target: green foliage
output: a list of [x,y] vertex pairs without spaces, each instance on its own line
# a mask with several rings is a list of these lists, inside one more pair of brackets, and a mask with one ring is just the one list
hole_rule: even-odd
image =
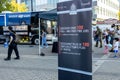
[[11,6],[10,11],[15,12],[24,12],[28,11],[27,6],[26,7],[25,3],[19,3],[21,4],[16,3],[16,0],[11,0],[10,4]]
[[8,11],[10,9],[10,5],[9,0],[0,0],[0,12],[4,11]]
[[16,3],[16,0],[0,0],[0,14],[2,11],[6,11],[17,12],[24,12],[28,11],[27,6],[26,7],[25,3],[21,3],[21,4]]
[[118,18],[120,21],[120,10],[118,13]]

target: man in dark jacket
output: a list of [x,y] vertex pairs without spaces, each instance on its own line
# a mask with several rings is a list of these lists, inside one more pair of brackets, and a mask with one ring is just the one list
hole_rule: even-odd
[[99,41],[100,43],[100,48],[102,48],[102,33],[101,29],[97,26],[97,31],[95,33],[96,41],[96,43],[95,47],[98,47]]
[[7,58],[3,59],[6,61],[10,60],[11,58],[12,51],[14,50],[16,55],[16,58],[13,59],[18,59],[16,60],[20,59],[19,52],[18,51],[17,44],[15,40],[16,40],[16,36],[14,31],[13,30],[11,26],[9,27],[8,28],[10,33],[9,38],[10,38],[9,41],[8,53]]

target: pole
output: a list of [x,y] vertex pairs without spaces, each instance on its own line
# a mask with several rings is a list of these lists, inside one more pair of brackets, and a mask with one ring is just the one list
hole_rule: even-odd
[[41,51],[41,44],[40,46],[41,38],[40,40],[41,32],[41,28],[40,24],[41,26],[40,20],[42,19],[39,18],[39,54],[37,55],[44,56],[46,55],[42,52]]
[[40,27],[40,17],[39,20],[39,54],[38,55],[42,54],[41,53],[40,42],[41,41],[40,38],[41,33],[40,32],[41,28]]
[[5,24],[4,26],[6,27],[6,12],[4,16],[4,23],[5,21],[4,25]]
[[17,6],[17,12],[19,12],[19,7],[18,9],[19,2],[20,1],[16,0]]
[[31,0],[31,13],[33,10],[33,0]]

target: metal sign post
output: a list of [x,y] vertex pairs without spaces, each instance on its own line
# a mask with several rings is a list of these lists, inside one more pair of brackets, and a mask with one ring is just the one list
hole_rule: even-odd
[[39,19],[39,54],[38,55],[42,54],[41,53],[41,44],[40,46],[41,39],[40,41],[41,32],[40,31],[41,29],[40,24],[41,26],[40,21],[40,17]]

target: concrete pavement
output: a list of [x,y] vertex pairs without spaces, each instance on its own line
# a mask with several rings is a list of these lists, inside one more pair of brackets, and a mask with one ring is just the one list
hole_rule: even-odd
[[116,57],[118,58],[113,58],[114,53],[109,52],[108,54],[104,54],[103,51],[104,49],[103,48],[99,48],[93,47],[94,52],[93,53],[93,80],[120,80],[120,75],[119,77],[120,73],[120,66],[119,68],[120,64],[120,56]]
[[57,54],[55,53],[51,53],[51,47],[47,48],[47,51],[46,48],[41,51],[45,53],[45,56],[44,57],[40,56],[38,56],[38,46],[22,45],[20,45],[18,46],[21,58],[20,60],[15,60],[13,59],[15,56],[13,52],[12,57],[13,58],[9,61],[4,61],[3,59],[6,57],[7,53],[7,48],[4,48],[3,45],[0,45],[0,80],[56,80],[58,78],[57,71],[58,73],[57,68]]
[[39,56],[40,57],[34,57],[34,58],[31,56],[24,57],[22,56],[21,60],[13,60],[13,59],[10,61],[4,61],[2,56],[1,58],[0,61],[0,80],[56,80],[58,76],[57,73],[57,63],[56,65],[57,61],[56,58],[49,58],[49,59],[45,57],[44,58]]
[[[8,48],[4,48],[3,45],[0,45],[0,80],[58,80],[58,72],[57,68],[58,62],[58,58],[56,53],[51,53],[51,51],[52,47],[47,48],[43,49],[42,48],[42,52],[44,52],[46,56],[42,57],[43,56],[38,56],[38,46],[22,45],[18,45],[21,57],[21,60],[17,60],[11,59],[11,61],[6,61],[2,60],[6,57],[7,49]],[[93,47],[93,54],[92,52],[93,60],[93,80],[120,80],[120,62],[120,58],[112,58],[113,53],[110,53],[106,55],[103,54],[103,48],[99,48]],[[16,56],[13,53],[12,58]]]

